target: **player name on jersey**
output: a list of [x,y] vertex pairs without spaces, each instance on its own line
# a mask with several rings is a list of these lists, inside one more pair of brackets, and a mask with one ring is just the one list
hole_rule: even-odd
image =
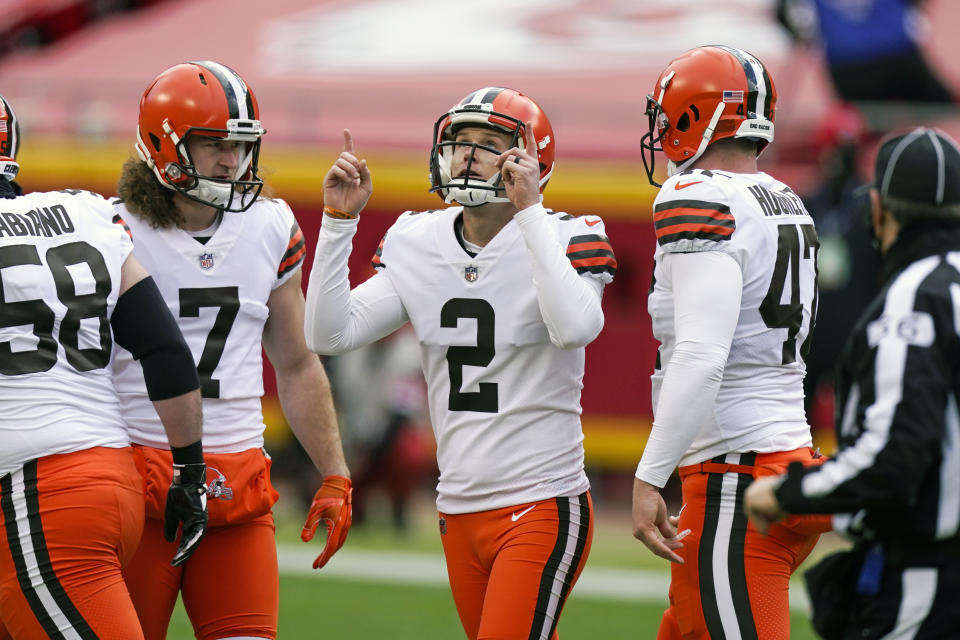
[[0,212],[0,238],[4,235],[12,237],[17,236],[39,236],[48,237],[75,232],[75,227],[66,210],[62,205],[57,204],[49,207],[39,207],[23,214],[8,212]]
[[774,192],[760,185],[753,185],[748,187],[749,192],[753,195],[759,204],[765,216],[796,215],[808,215],[799,197],[791,191],[787,190]]

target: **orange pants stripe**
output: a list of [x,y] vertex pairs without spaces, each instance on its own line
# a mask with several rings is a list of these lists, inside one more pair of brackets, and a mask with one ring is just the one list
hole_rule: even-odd
[[[681,467],[683,508],[677,530],[691,529],[678,553],[686,562],[671,566],[670,605],[662,618],[657,640],[701,640],[736,637],[746,640],[781,640],[789,637],[789,578],[817,543],[819,535],[808,519],[795,526],[774,525],[764,536],[749,524],[743,510],[743,494],[755,475],[745,472],[753,468],[758,475],[777,469],[784,470],[792,460],[811,464],[811,452],[806,448],[789,452],[766,454],[729,454],[714,459],[708,465],[733,464],[735,470],[723,473]],[[827,521],[818,516],[813,522],[822,525]]]
[[0,514],[5,543],[0,553],[0,636],[21,639],[47,638],[136,640],[144,638],[121,574],[121,567],[133,553],[141,535],[143,522],[142,482],[129,448],[116,449],[100,447],[67,454],[52,455],[26,463],[22,468],[0,478]]
[[590,494],[586,492],[579,496],[556,498],[483,512],[451,515],[440,513],[441,535],[453,597],[464,629],[471,640],[545,640],[558,638],[556,630],[561,611],[586,562],[591,546],[593,527],[593,509]]

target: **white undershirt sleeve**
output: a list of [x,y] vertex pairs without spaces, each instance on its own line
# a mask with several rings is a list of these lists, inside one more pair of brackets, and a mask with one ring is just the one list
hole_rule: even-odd
[[514,216],[524,240],[530,260],[539,306],[552,343],[562,349],[573,349],[585,346],[597,337],[604,324],[601,300],[604,283],[597,278],[580,276],[570,263],[542,204],[538,203],[518,213]]
[[351,290],[348,275],[348,259],[352,249],[352,239],[356,232],[358,220],[341,220],[323,216],[307,290],[305,312],[305,335],[307,344],[311,351],[325,355],[334,355],[344,353],[382,338],[403,325],[408,319],[402,303],[387,274],[382,271]]
[[636,477],[658,487],[663,487],[713,410],[739,316],[742,291],[742,271],[732,256],[716,251],[689,253],[675,253],[664,256],[663,265],[666,277],[671,279],[673,286],[676,344],[669,362],[664,363],[665,371],[650,435],[636,472]]

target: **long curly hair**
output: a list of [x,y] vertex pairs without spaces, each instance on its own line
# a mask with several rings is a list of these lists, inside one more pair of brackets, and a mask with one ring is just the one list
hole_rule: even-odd
[[130,212],[148,222],[154,229],[175,227],[185,220],[178,211],[174,202],[174,191],[163,186],[151,169],[142,159],[131,157],[124,163],[116,191]]
[[[175,191],[162,185],[151,168],[142,159],[131,157],[124,163],[117,187],[117,192],[120,198],[126,205],[128,210],[139,218],[143,219],[155,229],[176,227],[186,220],[176,207],[174,197]],[[258,198],[273,198],[274,192],[270,185],[265,183]]]

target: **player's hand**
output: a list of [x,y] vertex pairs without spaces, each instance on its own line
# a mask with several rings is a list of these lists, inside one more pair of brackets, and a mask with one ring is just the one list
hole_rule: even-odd
[[372,193],[372,183],[371,174],[364,159],[358,159],[354,154],[354,148],[352,135],[348,129],[343,129],[344,145],[343,150],[333,165],[324,177],[323,186],[324,205],[347,213],[356,216],[362,211]]
[[174,463],[173,481],[168,491],[165,509],[164,528],[164,537],[169,542],[176,540],[178,527],[181,531],[181,541],[171,562],[172,566],[180,566],[187,560],[197,547],[206,531],[208,521],[206,488],[205,484],[206,474],[206,465],[201,463],[179,465]]
[[500,171],[502,180],[507,196],[518,210],[520,211],[540,202],[540,191],[539,187],[540,171],[537,149],[532,123],[525,123],[525,149],[513,148],[504,152],[498,157],[496,164]]
[[342,476],[327,476],[320,489],[316,492],[301,534],[301,539],[305,542],[312,540],[321,520],[326,523],[327,535],[325,546],[312,565],[314,569],[321,569],[343,544],[347,536],[352,520],[352,484],[350,479]]
[[635,477],[634,484],[632,509],[633,523],[633,535],[642,542],[656,555],[681,565],[685,561],[674,551],[684,546],[678,538],[676,527],[679,517],[668,517],[667,508],[658,488]]
[[754,480],[747,488],[744,495],[744,511],[751,522],[761,533],[765,534],[771,525],[783,519],[787,514],[782,510],[775,493],[776,488],[783,482],[783,476],[764,476]]

